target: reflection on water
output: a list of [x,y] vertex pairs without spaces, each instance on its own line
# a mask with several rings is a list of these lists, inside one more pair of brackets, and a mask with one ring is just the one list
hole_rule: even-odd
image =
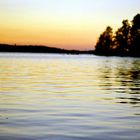
[[19,139],[17,140],[26,139],[40,139],[44,140],[48,139],[55,140],[94,140],[113,140],[111,139],[120,140],[126,139],[133,140],[138,140],[140,137],[140,65],[140,58],[134,58],[104,57],[91,56],[81,55],[83,56],[62,55],[30,54],[7,54],[0,54],[0,139],[4,140]]

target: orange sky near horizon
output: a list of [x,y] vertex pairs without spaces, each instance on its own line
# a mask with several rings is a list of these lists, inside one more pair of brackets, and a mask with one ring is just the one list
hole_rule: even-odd
[[43,25],[44,23],[39,24],[35,25],[30,25],[26,23],[22,27],[21,24],[15,25],[17,26],[7,27],[9,26],[5,24],[2,28],[0,34],[0,42],[13,44],[23,44],[42,45],[46,45],[50,46],[63,48],[70,49],[86,49],[87,43],[89,47],[89,48],[93,49],[93,44],[95,44],[95,41],[97,37],[98,36],[94,37],[99,31],[94,29],[90,29],[87,25],[80,25],[79,27],[77,23],[77,25],[71,24],[64,25],[63,23],[59,25],[58,24],[56,25],[51,24],[47,26]]
[[16,44],[45,45],[49,46],[62,48],[66,49],[70,49],[87,50],[94,49],[94,46],[101,32],[103,32],[105,28],[109,25],[116,29],[120,26],[123,19],[127,19],[131,20],[139,11],[140,0],[127,0],[127,3],[121,0],[116,1],[114,0],[98,0],[99,1],[93,0],[33,0],[0,0],[0,19],[2,19],[0,23],[0,43]]

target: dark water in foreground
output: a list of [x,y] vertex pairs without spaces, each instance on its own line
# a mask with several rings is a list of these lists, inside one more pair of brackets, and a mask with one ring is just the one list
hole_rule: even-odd
[[3,54],[1,52],[0,57],[0,139],[3,140],[139,140],[140,138],[140,58],[132,58],[106,57],[90,56],[83,55],[79,56],[69,55],[25,54],[9,53]]

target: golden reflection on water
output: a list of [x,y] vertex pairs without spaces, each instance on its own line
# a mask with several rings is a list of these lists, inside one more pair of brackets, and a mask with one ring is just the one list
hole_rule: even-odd
[[[16,54],[13,56],[7,56],[2,55],[0,59],[0,117],[2,120],[2,131],[11,135],[24,134],[17,131],[24,129],[23,125],[31,128],[24,132],[28,137],[28,133],[34,131],[39,135],[54,133],[59,135],[64,133],[79,136],[83,135],[85,137],[92,134],[95,130],[99,132],[107,129],[111,132],[113,128],[115,133],[116,127],[123,130],[128,127],[137,131],[139,130],[138,122],[138,118],[134,116],[139,116],[140,90],[140,58],[121,58],[113,57],[109,58],[105,57],[85,56],[49,55],[42,54],[42,55],[31,54],[23,55]],[[52,132],[48,131],[48,125]],[[26,124],[22,125],[22,120]],[[5,134],[0,134],[5,138]],[[46,124],[45,129],[42,125]],[[96,130],[97,126],[101,129]],[[139,136],[136,132],[136,138]],[[4,119],[8,116],[8,120]],[[129,123],[132,119],[133,123]],[[77,127],[78,131],[74,131]],[[13,126],[16,129],[12,129]],[[70,125],[73,124],[73,127]]]

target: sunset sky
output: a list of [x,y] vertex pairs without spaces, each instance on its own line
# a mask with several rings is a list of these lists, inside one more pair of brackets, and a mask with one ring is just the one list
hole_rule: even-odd
[[19,44],[24,44],[45,45],[62,48],[69,49],[78,49],[82,50],[93,49],[94,46],[100,34],[108,25],[112,26],[115,30],[121,26],[122,19],[127,19],[132,20],[135,15],[140,12],[140,0],[0,0],[0,43]]

